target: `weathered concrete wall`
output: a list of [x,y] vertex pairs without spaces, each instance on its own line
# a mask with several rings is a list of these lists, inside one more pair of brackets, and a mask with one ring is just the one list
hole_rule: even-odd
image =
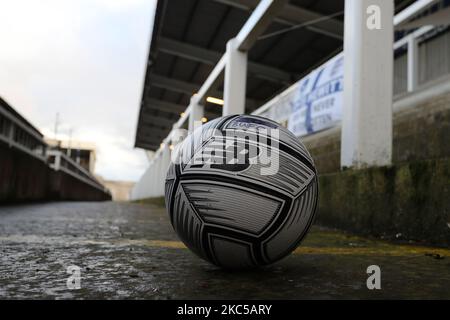
[[46,163],[25,153],[20,152],[5,145],[0,142],[0,202],[11,201],[23,201],[40,200],[46,198],[48,189],[48,175],[49,169]]
[[[319,208],[317,223],[328,226],[359,233],[403,240],[415,240],[440,245],[450,245],[450,195],[449,190],[450,170],[450,93],[447,88],[447,93],[430,96],[424,91],[407,95],[406,99],[398,99],[401,103],[395,103],[394,124],[393,159],[394,165],[390,167],[372,168],[364,170],[340,170],[340,128],[334,128],[302,139],[313,157],[319,173]],[[163,203],[163,198],[147,199],[148,203]],[[430,90],[436,90],[437,86],[430,84]]]
[[51,170],[49,176],[49,194],[52,200],[69,200],[76,201],[80,200],[85,201],[104,201],[111,200],[111,196],[100,190],[81,181],[66,173],[62,171],[57,171]]
[[25,153],[0,143],[0,203],[11,202],[66,200],[100,201],[112,199],[109,195],[97,189],[78,180],[66,173],[60,171],[56,172],[52,169],[44,162]]
[[393,150],[393,166],[356,171],[352,170],[340,171],[340,128],[333,128],[302,139],[312,156],[318,169],[320,182],[318,223],[358,233],[395,238],[416,240],[441,245],[450,244],[450,196],[449,192],[450,170],[450,100],[450,78],[438,81],[421,90],[398,97],[394,103]]
[[[450,157],[450,147],[449,143],[450,131],[450,93],[447,93],[412,108],[408,108],[394,113],[393,163],[414,160]],[[312,136],[302,139],[314,159],[319,174],[336,172],[340,170],[340,138],[341,132],[339,128],[334,128],[323,132],[320,132]]]
[[389,167],[383,167],[360,170],[348,170],[341,172],[321,175],[319,179],[320,186],[319,209],[316,221],[321,224],[364,234],[409,240],[414,240],[441,245],[450,244],[450,158],[415,161],[399,164]]
[[103,180],[99,179],[102,184],[110,191],[112,195],[112,199],[115,201],[128,201],[130,197],[130,193],[135,184],[134,182],[126,181],[119,181]]

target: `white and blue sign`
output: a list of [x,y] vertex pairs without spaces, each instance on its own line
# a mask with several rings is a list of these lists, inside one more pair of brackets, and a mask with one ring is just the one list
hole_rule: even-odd
[[343,89],[343,54],[339,54],[298,82],[296,88],[293,92],[292,97],[293,98],[290,102],[291,108],[291,114],[288,120],[288,129],[298,136],[302,136],[331,127],[341,120],[342,111]]

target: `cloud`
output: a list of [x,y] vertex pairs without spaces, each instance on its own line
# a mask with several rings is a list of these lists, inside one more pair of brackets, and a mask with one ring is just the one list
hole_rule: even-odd
[[153,18],[155,1],[133,0],[75,0],[71,1],[51,0],[34,1],[30,0],[0,0],[0,38],[3,44],[0,53],[0,93],[6,100],[44,133],[52,136],[56,113],[60,114],[61,123],[59,132],[63,135],[73,130],[73,139],[85,140],[96,143],[98,156],[96,171],[107,179],[135,180],[144,172],[147,163],[144,151],[133,149],[134,137]]

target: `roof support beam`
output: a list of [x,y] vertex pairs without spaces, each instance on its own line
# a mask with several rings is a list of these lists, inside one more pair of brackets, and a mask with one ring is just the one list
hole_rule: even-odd
[[[198,89],[197,85],[174,79],[169,78],[155,74],[150,74],[151,84],[154,86],[177,92],[185,93],[191,96],[191,101],[183,116],[172,126],[172,130],[169,134],[163,141],[169,141],[174,130],[181,127],[193,111],[194,105],[202,105],[209,94],[215,94],[217,97],[217,86],[222,82],[224,75],[224,71],[229,59],[230,52],[226,52],[217,63],[203,84]],[[249,50],[272,21],[274,17],[283,7],[287,0],[261,0],[258,5],[233,41],[233,50],[240,51],[244,54]],[[252,110],[260,104],[247,98],[244,104]],[[166,129],[160,125],[152,125],[163,130]],[[228,96],[233,95],[225,87]],[[247,81],[244,73],[244,78],[239,81]],[[143,119],[142,123],[144,124],[149,120]],[[245,97],[245,89],[244,91],[244,99]]]
[[[279,14],[273,20],[279,23],[290,26],[295,25],[322,18],[325,16],[321,14],[295,5],[286,4],[281,10]],[[341,40],[343,39],[343,24],[340,20],[334,19],[329,19],[319,22],[315,25],[306,26],[305,28],[311,31]],[[237,8],[242,10],[251,11],[257,7],[259,0],[214,0],[214,1]]]
[[[203,104],[209,94],[210,95],[216,97],[222,97],[223,93],[216,89],[211,88],[216,88],[223,78],[222,71],[225,63],[223,60],[223,67],[219,62],[216,67],[201,87],[199,89],[199,85],[190,83],[183,81],[154,74],[150,75],[152,80],[151,85],[157,87],[176,92],[184,93],[190,96],[197,92],[196,96],[199,101],[199,103]],[[261,103],[257,100],[246,98],[246,105],[250,108],[254,108],[258,107]],[[215,69],[218,74],[213,74]]]
[[143,108],[148,109],[152,109],[160,111],[169,112],[179,114],[185,111],[186,107],[185,105],[181,105],[164,101],[152,98],[149,98],[144,100],[145,102],[143,106]]
[[152,144],[148,143],[136,142],[135,147],[144,149],[149,150],[155,151],[156,150],[160,147],[160,144]]
[[173,127],[171,126],[165,126],[160,124],[153,121],[149,121],[148,119],[143,119],[141,120],[140,121],[140,126],[144,126],[143,127],[147,126],[151,126],[152,129],[155,129],[165,131],[171,131],[169,130]]
[[[222,55],[221,53],[175,40],[163,37],[158,40],[158,50],[165,53],[176,56],[210,65],[216,65]],[[290,84],[295,76],[285,71],[272,67],[258,63],[249,61],[248,64],[249,73],[259,78],[279,83]]]
[[158,134],[151,134],[139,133],[138,136],[139,138],[143,138],[146,142],[146,143],[159,146],[164,138],[165,137],[164,132],[160,131],[162,132],[158,132]]
[[173,124],[175,120],[168,119],[165,117],[149,114],[147,112],[143,112],[142,116],[141,114],[141,119],[142,119],[144,123],[148,123],[160,125],[166,127],[171,127]]
[[248,51],[252,47],[259,37],[266,29],[272,22],[274,18],[284,6],[287,0],[261,0],[259,2],[249,18],[239,32],[236,37],[236,48],[244,52]]
[[198,85],[171,78],[166,77],[155,74],[151,74],[150,79],[151,77],[151,85],[157,87],[181,93],[184,93],[191,96],[198,91]]
[[154,135],[156,134],[138,134],[138,137],[143,140],[145,140],[145,142],[152,145],[157,145],[159,148],[159,146],[164,138],[164,136],[159,135],[161,134]]
[[[166,103],[170,106],[168,107],[163,107],[164,103],[159,106],[151,101],[156,101],[156,103],[164,101],[154,99],[150,99],[150,100],[142,109],[142,115],[149,117],[159,117],[167,115],[168,117],[175,115],[179,116],[186,111],[186,106],[179,105],[173,104],[175,106],[179,106],[179,109],[171,108],[170,103]],[[217,112],[215,109],[209,108],[211,110],[205,111],[205,116],[208,120],[219,116],[221,111],[220,108],[217,108]],[[152,112],[156,110],[162,113],[157,115]],[[172,116],[172,124],[178,120],[178,118],[174,120]]]
[[222,54],[205,48],[203,48],[190,44],[164,37],[158,38],[158,46],[157,44],[158,51],[195,61],[210,65],[215,65],[221,58]]

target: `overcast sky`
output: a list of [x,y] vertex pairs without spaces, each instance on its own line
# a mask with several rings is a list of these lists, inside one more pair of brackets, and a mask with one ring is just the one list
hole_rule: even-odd
[[67,138],[72,127],[72,139],[94,142],[97,147],[96,173],[107,179],[120,180],[137,180],[147,166],[146,156],[142,150],[133,148],[137,119],[156,0],[0,0],[0,95],[48,137],[53,138],[56,113],[60,113],[59,138]]

